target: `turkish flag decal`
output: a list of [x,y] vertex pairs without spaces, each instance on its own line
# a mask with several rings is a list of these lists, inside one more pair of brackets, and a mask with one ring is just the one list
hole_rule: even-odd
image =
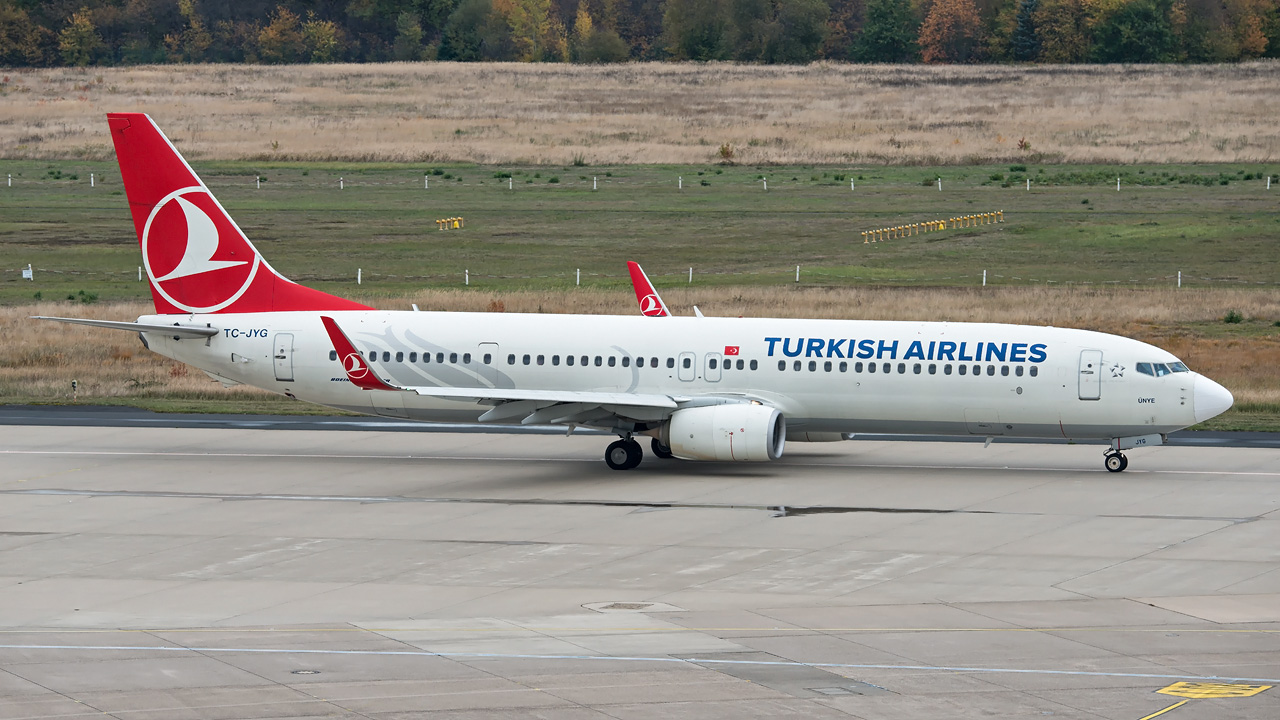
[[724,355],[729,356],[734,356],[739,355],[740,346],[725,346],[724,351]]

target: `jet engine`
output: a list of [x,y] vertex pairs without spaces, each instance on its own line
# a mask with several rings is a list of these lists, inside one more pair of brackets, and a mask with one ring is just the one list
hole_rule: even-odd
[[663,426],[660,435],[660,440],[676,458],[690,460],[741,461],[756,462],[775,460],[783,454],[786,437],[785,417],[776,408],[755,404],[722,404],[677,410]]

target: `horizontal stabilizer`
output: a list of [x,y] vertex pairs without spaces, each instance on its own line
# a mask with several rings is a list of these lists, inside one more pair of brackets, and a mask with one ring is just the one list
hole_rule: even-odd
[[129,322],[43,316],[31,316],[31,319],[38,319],[137,332],[156,332],[178,337],[205,338],[220,334],[223,330],[212,327],[175,324],[170,325]]

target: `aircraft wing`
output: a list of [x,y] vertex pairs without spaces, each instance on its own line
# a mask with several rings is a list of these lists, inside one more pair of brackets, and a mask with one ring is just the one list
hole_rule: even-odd
[[43,316],[31,316],[31,319],[49,320],[66,323],[139,332],[157,332],[180,337],[211,337],[219,334],[223,330],[208,326],[147,324],[143,323]]
[[633,283],[633,287],[642,315],[653,317],[666,317],[671,315],[667,307],[638,263],[631,261],[627,261],[628,270]]
[[377,377],[366,361],[331,317],[320,316],[349,379],[356,386],[366,390],[409,392],[428,397],[473,401],[496,406],[479,418],[484,422],[508,421],[520,418],[523,424],[538,423],[587,423],[617,417],[643,421],[663,418],[687,399],[665,395],[612,392],[471,387],[434,387],[393,385]]

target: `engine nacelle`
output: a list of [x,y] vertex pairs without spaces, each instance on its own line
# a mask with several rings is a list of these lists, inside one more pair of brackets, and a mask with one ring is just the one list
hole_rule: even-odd
[[691,460],[740,461],[757,462],[775,460],[783,454],[786,437],[785,417],[775,408],[753,404],[723,404],[677,410],[663,427],[660,439],[676,458]]

